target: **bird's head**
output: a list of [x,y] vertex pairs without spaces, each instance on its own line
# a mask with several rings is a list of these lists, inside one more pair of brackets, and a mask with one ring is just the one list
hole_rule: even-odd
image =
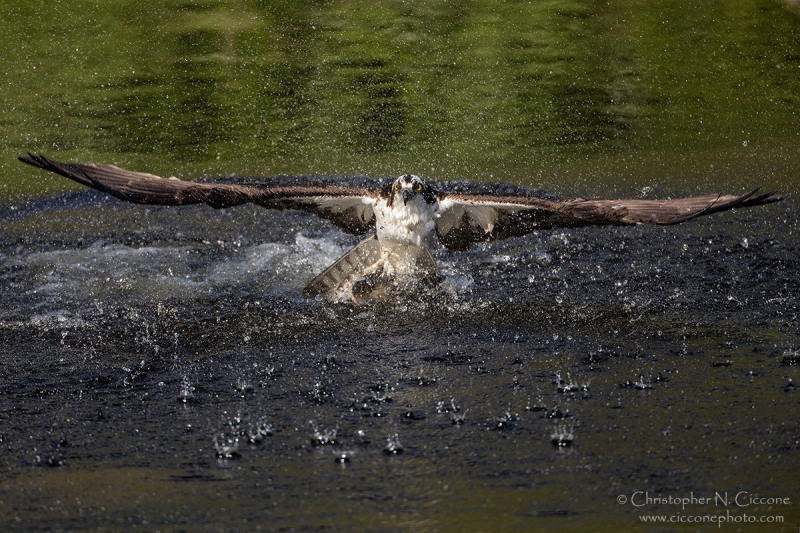
[[388,190],[389,204],[391,205],[395,203],[406,205],[415,198],[419,196],[428,204],[432,204],[436,201],[436,197],[432,189],[417,175],[406,174],[399,177],[391,183]]

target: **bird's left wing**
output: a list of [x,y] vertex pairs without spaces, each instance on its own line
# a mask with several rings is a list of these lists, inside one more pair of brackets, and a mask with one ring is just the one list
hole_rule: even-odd
[[379,192],[366,189],[341,187],[330,185],[276,185],[255,182],[235,183],[201,183],[161,177],[151,174],[130,171],[112,165],[89,163],[64,163],[30,153],[28,157],[19,157],[20,161],[58,174],[126,201],[142,204],[169,205],[181,205],[203,203],[215,208],[224,208],[250,203],[273,209],[299,209],[314,214],[328,220],[345,231],[356,234],[366,233],[374,223],[373,207]]
[[759,194],[757,189],[740,196],[715,195],[663,200],[604,200],[566,199],[544,196],[514,196],[467,194],[441,194],[436,227],[437,234],[444,245],[453,250],[465,250],[475,243],[518,236],[541,229],[577,227],[592,225],[675,224],[715,212],[776,202],[783,198],[775,193]]

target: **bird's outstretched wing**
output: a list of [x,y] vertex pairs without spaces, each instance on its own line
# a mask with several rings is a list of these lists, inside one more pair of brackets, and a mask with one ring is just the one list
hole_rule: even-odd
[[683,222],[700,216],[736,208],[760,205],[779,201],[783,198],[775,193],[759,194],[756,189],[740,196],[715,195],[663,200],[602,200],[564,199],[542,196],[506,196],[458,194],[441,194],[436,228],[437,234],[442,243],[451,250],[465,250],[475,243],[518,236],[541,229],[595,225],[622,225],[645,224],[669,225]]
[[30,153],[28,157],[19,157],[20,161],[58,174],[126,201],[143,204],[178,205],[204,203],[217,209],[251,203],[274,209],[296,209],[309,212],[328,220],[345,231],[356,234],[366,233],[374,224],[373,208],[378,192],[366,189],[341,187],[329,185],[273,185],[265,183],[201,183],[161,177],[145,173],[129,171],[112,165],[89,163],[64,163]]

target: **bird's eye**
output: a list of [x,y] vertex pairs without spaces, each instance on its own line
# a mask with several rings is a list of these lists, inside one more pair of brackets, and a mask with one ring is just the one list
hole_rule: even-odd
[[422,189],[422,188],[421,184],[417,183],[414,186],[414,190],[418,192]]
[[398,189],[399,191],[399,183],[397,182],[396,181],[393,185],[393,190],[397,191]]

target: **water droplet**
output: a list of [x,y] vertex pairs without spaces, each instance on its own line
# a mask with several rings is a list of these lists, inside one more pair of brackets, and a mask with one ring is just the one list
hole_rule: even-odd
[[391,455],[397,455],[403,453],[403,446],[400,442],[398,433],[387,437],[387,443],[384,449],[384,453]]

